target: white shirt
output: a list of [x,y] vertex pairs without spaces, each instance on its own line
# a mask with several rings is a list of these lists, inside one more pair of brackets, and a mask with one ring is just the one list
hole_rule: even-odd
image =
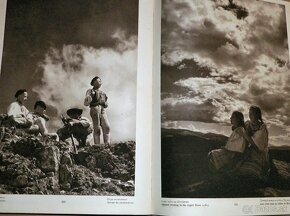
[[239,152],[243,153],[246,147],[247,142],[245,138],[244,139],[244,134],[246,133],[245,129],[243,127],[239,127],[235,129],[230,136],[225,146],[226,149],[230,151]]
[[259,130],[255,132],[253,136],[252,137],[253,140],[256,145],[259,149],[259,150],[263,151],[267,151],[268,143],[268,132],[267,128],[265,124],[262,124]]
[[16,101],[14,102],[13,102],[8,106],[7,111],[8,116],[19,117],[22,115],[23,117],[27,117],[29,115],[29,111],[28,110],[25,106],[20,104],[20,103]]

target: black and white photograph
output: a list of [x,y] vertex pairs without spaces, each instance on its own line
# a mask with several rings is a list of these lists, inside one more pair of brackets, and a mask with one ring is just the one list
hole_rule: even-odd
[[136,110],[137,84],[138,17],[139,0],[9,0],[7,4],[0,78],[0,194],[76,195],[115,196],[134,196],[135,186]]
[[248,0],[162,0],[161,39],[161,187],[162,197],[171,198],[228,198],[251,197],[290,197],[290,71],[287,26],[286,6],[278,1]]

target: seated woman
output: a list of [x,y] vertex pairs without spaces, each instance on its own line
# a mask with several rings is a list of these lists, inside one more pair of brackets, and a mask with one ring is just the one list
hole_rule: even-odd
[[245,124],[246,131],[248,135],[250,145],[245,154],[245,157],[241,163],[236,169],[236,173],[241,176],[245,176],[250,177],[256,179],[265,181],[268,175],[269,171],[268,148],[268,131],[266,126],[262,119],[262,114],[260,108],[256,106],[250,106],[249,113],[250,121],[247,121]]
[[231,116],[230,121],[231,119],[232,129],[232,133],[229,138],[224,148],[220,149],[216,149],[209,152],[209,167],[211,171],[215,172],[220,170],[226,166],[227,165],[231,165],[241,157],[243,152],[244,152],[247,145],[245,128],[244,117],[242,113],[237,111],[234,111]]

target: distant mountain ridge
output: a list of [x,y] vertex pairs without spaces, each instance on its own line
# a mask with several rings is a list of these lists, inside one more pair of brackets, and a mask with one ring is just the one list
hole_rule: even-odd
[[226,139],[228,139],[228,137],[224,135],[220,134],[212,133],[213,132],[205,133],[199,132],[186,129],[178,129],[162,128],[161,131],[162,134],[166,135],[167,132],[167,137],[169,134],[174,135],[182,135],[186,136],[186,135],[190,136],[194,136],[207,139],[214,139],[222,141]]

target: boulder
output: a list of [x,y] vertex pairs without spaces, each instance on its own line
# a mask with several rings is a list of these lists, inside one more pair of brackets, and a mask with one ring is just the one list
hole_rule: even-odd
[[73,179],[73,174],[72,170],[69,166],[65,164],[61,164],[60,166],[59,173],[59,183],[63,185],[67,184],[71,184]]
[[65,153],[61,156],[60,163],[60,164],[65,165],[72,166],[73,163],[71,157],[69,153]]
[[23,138],[14,142],[11,143],[11,147],[12,147],[14,153],[17,154],[27,157],[37,157],[39,154],[42,149],[43,151],[44,146],[43,143],[41,143],[39,139],[34,137],[30,137],[26,138]]
[[57,172],[59,168],[59,156],[60,158],[59,149],[55,146],[47,146],[49,147],[45,147],[40,154],[40,159],[39,163],[41,170],[43,170],[45,172]]
[[27,185],[28,183],[28,177],[25,175],[21,175],[17,176],[14,182],[14,185],[17,187],[23,187]]

